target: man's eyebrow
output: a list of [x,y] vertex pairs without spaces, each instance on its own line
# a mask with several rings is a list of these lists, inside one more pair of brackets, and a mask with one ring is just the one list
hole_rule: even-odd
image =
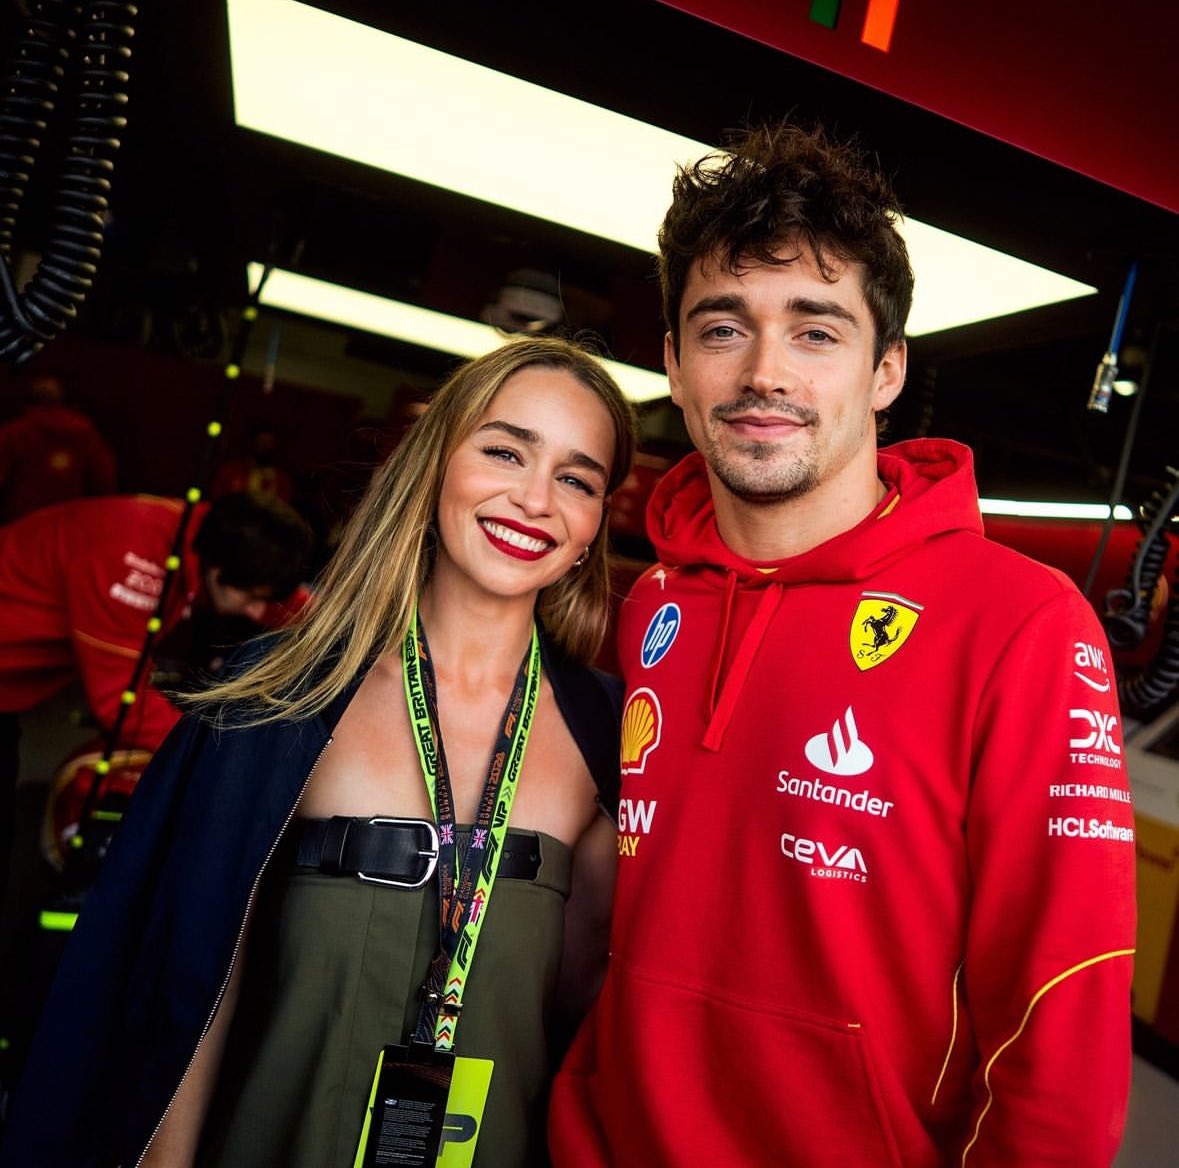
[[697,316],[713,312],[735,312],[744,310],[747,302],[743,296],[736,294],[722,294],[703,298],[695,303],[687,312],[685,319],[690,320]]
[[[837,301],[805,297],[796,297],[786,302],[785,308],[794,314],[831,317],[859,327],[862,322],[855,314]],[[745,312],[748,306],[746,298],[739,294],[728,293],[703,298],[697,302],[686,312],[685,320],[691,320],[696,317],[716,312]]]
[[[479,427],[478,434],[487,431],[499,430],[533,447],[544,446],[543,439],[536,431],[502,420],[492,420]],[[571,465],[600,474],[604,479],[608,479],[609,473],[605,466],[588,454],[575,449],[570,452],[566,460]]]
[[787,302],[787,308],[792,312],[803,315],[828,316],[856,326],[860,325],[860,319],[851,311],[843,305],[835,301],[802,297],[798,297]]

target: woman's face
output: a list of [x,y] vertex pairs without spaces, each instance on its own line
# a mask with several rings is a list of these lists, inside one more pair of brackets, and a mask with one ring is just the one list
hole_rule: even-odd
[[439,552],[435,567],[436,584],[453,571],[493,596],[531,595],[563,576],[593,540],[603,519],[606,486],[614,455],[614,427],[605,404],[566,369],[530,365],[508,378],[470,434],[457,448],[447,467],[438,506]]

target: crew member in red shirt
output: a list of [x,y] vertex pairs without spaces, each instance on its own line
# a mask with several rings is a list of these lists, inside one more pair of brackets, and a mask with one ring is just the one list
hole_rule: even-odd
[[[92,714],[105,729],[114,723],[158,602],[183,508],[179,500],[149,496],[113,496],[69,502],[36,511],[0,529],[0,849],[0,863],[5,860],[11,829],[12,794],[16,779],[19,716],[79,678]],[[219,614],[244,616],[263,623],[273,603],[287,600],[298,589],[312,538],[303,518],[283,503],[240,493],[198,506],[190,521],[178,569],[170,586],[160,631],[163,636],[196,607],[207,606]],[[120,745],[155,751],[181,714],[151,682],[146,672],[122,729]]]

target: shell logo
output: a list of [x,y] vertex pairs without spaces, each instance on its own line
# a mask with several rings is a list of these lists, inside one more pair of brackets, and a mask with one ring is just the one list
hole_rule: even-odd
[[630,695],[623,713],[621,735],[621,774],[643,774],[648,757],[660,743],[662,726],[662,714],[658,698],[650,688],[639,688]]

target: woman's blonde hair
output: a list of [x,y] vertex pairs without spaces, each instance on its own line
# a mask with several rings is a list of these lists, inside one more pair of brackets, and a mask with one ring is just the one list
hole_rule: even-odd
[[[394,453],[377,472],[348,523],[305,615],[277,637],[276,644],[261,660],[237,677],[214,685],[191,699],[202,708],[236,703],[235,725],[310,717],[330,704],[374,657],[399,645],[409,626],[416,601],[432,570],[436,545],[435,516],[447,467],[457,446],[470,435],[507,379],[520,370],[535,366],[567,370],[602,401],[613,422],[615,445],[606,491],[612,494],[629,472],[635,441],[635,415],[619,388],[595,356],[576,343],[553,337],[514,338],[493,352],[468,362],[449,378]],[[606,514],[583,563],[543,590],[538,607],[542,623],[553,640],[570,656],[587,663],[599,649],[609,617]]]

